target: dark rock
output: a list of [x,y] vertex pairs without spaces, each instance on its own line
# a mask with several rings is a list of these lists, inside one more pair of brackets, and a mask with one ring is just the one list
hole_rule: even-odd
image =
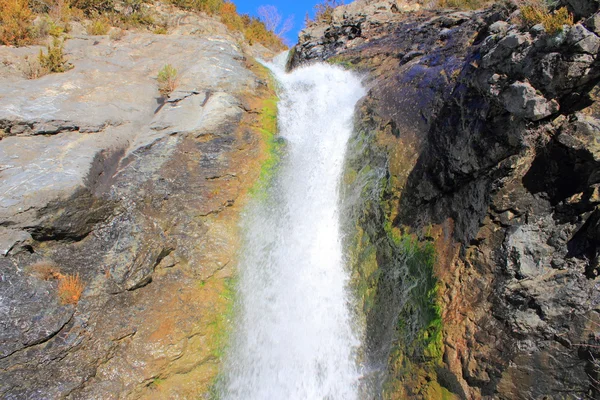
[[563,0],[567,5],[569,9],[573,12],[576,18],[583,18],[588,17],[594,13],[598,10],[599,4],[596,0]]

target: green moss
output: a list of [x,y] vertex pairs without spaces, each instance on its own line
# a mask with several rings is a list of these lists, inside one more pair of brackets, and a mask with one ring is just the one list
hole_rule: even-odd
[[[441,361],[443,344],[441,307],[438,296],[438,282],[434,274],[434,269],[436,257],[434,244],[430,241],[419,241],[414,236],[406,234],[400,236],[396,230],[390,230],[390,240],[399,246],[401,253],[405,258],[405,264],[409,273],[407,279],[412,285],[409,301],[400,315],[398,326],[399,330],[408,341],[404,342],[406,353],[414,359],[419,359],[424,362],[437,364]],[[409,332],[401,321],[409,320],[412,316],[414,323]]]
[[353,64],[349,60],[342,56],[338,55],[330,58],[326,60],[326,62],[332,65],[336,65],[340,66],[345,69],[349,70],[353,70],[357,68],[357,65]]
[[[377,143],[377,134],[366,130],[359,130],[351,140],[344,178],[344,192],[352,196],[359,194],[359,198],[348,197],[353,204],[345,213],[350,219],[345,229],[350,233],[347,245],[350,250],[349,265],[352,271],[352,285],[358,300],[358,311],[363,313],[368,339],[385,346],[390,341],[391,349],[388,360],[388,379],[384,384],[385,392],[392,398],[409,398],[414,395],[420,398],[442,399],[445,391],[437,381],[436,370],[442,362],[443,344],[442,306],[438,295],[438,281],[435,275],[436,252],[430,231],[421,236],[414,235],[409,227],[395,221],[401,192],[400,181],[390,169],[389,158],[385,156],[387,150]],[[387,328],[391,323],[395,326],[393,334]]]
[[223,289],[220,294],[221,300],[223,300],[224,308],[222,312],[216,315],[216,319],[209,324],[211,328],[210,342],[212,343],[211,347],[213,350],[213,356],[219,359],[225,354],[229,341],[229,337],[231,330],[231,324],[234,314],[235,289],[237,284],[237,278],[225,278]]
[[[259,125],[258,130],[260,131],[265,148],[264,148],[266,157],[262,163],[258,180],[250,190],[250,196],[262,199],[267,199],[267,189],[270,185],[279,165],[283,148],[283,142],[277,138],[278,128],[278,122],[277,118],[279,98],[275,95],[263,100],[259,118]],[[268,71],[267,75],[270,87],[276,87],[275,81],[272,75]],[[262,67],[267,72],[266,68]]]
[[157,387],[163,383],[164,383],[164,379],[163,379],[159,377],[154,377],[148,386]]

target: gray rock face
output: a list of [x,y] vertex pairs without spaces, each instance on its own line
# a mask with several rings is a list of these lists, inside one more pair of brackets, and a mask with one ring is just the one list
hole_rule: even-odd
[[[216,372],[215,343],[208,343],[211,324],[221,311],[217,308],[220,284],[230,277],[235,246],[238,205],[254,176],[261,145],[260,135],[254,131],[256,110],[252,102],[266,94],[266,83],[247,67],[253,63],[247,49],[242,49],[223,25],[210,19],[180,12],[178,26],[173,36],[129,33],[121,41],[78,35],[66,42],[66,56],[75,67],[67,72],[27,81],[13,66],[24,60],[24,56],[37,54],[38,48],[14,49],[0,46],[0,60],[11,60],[0,67],[0,289],[0,397],[8,399],[37,398],[188,398],[206,393]],[[159,96],[156,79],[159,69],[168,62],[178,70],[178,87],[167,99]],[[76,304],[61,304],[58,284],[65,276],[80,277],[84,291]],[[161,378],[161,395],[151,383]],[[209,282],[207,290],[200,289],[200,282]],[[185,377],[189,385],[178,382]]]

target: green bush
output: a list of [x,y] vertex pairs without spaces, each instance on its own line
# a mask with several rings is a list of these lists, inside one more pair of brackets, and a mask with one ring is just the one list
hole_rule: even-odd
[[158,73],[157,79],[159,87],[159,91],[161,95],[169,97],[167,96],[172,93],[177,85],[177,71],[174,67],[169,64],[165,64]]
[[70,69],[72,69],[72,65],[69,64],[63,53],[63,43],[56,38],[54,38],[52,44],[47,46],[47,54],[45,54],[41,48],[38,58],[39,63],[41,67],[45,70],[50,73],[57,73],[64,72]]

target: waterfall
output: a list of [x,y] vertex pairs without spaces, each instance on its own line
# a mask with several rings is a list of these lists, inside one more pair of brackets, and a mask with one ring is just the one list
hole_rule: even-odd
[[269,65],[279,82],[280,100],[278,112],[280,135],[285,142],[282,159],[266,196],[251,204],[243,217],[244,242],[239,268],[238,309],[220,391],[221,398],[245,400],[358,399],[360,371],[357,361],[357,351],[360,346],[360,329],[354,321],[351,294],[348,288],[349,276],[342,253],[339,217],[339,187],[347,142],[350,137],[355,104],[366,93],[357,75],[337,67],[323,64],[304,67],[287,74],[280,63]]

